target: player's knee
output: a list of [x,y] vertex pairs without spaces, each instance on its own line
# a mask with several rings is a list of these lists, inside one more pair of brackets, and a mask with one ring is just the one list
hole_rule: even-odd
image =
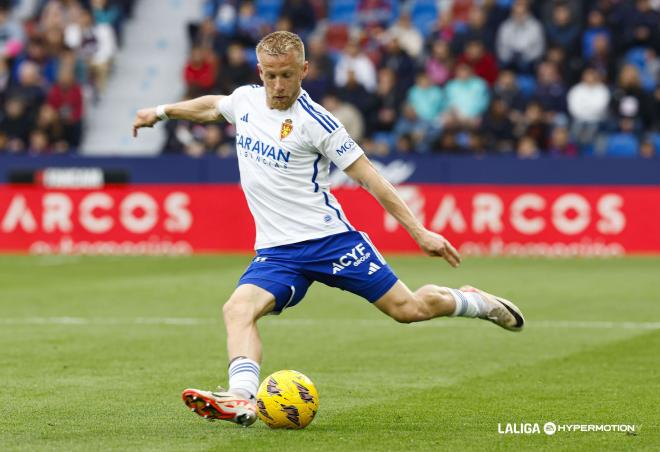
[[401,301],[402,302],[396,304],[388,313],[390,317],[399,323],[407,324],[420,321],[426,318],[423,307],[423,304],[418,296],[415,293],[413,296]]
[[230,298],[223,306],[223,316],[226,324],[240,322],[250,322],[254,320],[254,316],[253,309],[250,308],[249,304],[244,302],[238,298]]

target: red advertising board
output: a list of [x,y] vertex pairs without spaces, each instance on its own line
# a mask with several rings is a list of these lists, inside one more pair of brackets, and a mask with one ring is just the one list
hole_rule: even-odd
[[[185,254],[194,252],[251,251],[254,238],[254,225],[240,188],[236,185],[140,185],[136,186],[108,187],[100,190],[51,190],[39,188],[0,187],[0,251],[45,254]],[[605,256],[629,253],[660,253],[660,186],[506,186],[468,185],[403,185],[398,189],[415,214],[430,229],[444,234],[463,254],[514,255],[590,255]],[[417,252],[415,243],[369,194],[359,188],[337,188],[334,192],[354,226],[367,232],[378,247],[385,252]]]

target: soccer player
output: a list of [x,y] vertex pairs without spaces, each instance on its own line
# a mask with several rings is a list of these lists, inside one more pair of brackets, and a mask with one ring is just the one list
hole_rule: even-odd
[[509,301],[469,286],[455,289],[430,284],[413,291],[399,280],[365,233],[354,229],[329,189],[329,167],[332,162],[372,194],[379,202],[408,232],[426,254],[443,258],[454,268],[460,264],[460,255],[443,236],[428,230],[417,220],[389,182],[382,177],[335,117],[311,99],[300,85],[308,70],[303,43],[297,35],[282,30],[265,36],[257,45],[258,70],[263,85],[241,86],[229,95],[209,95],[177,103],[138,110],[132,132],[136,136],[139,129],[170,118],[206,123],[224,119],[236,125],[236,145],[242,187],[256,224],[256,255],[223,308],[224,321],[227,333],[229,389],[214,392],[187,388],[183,393],[183,400],[192,411],[207,419],[221,419],[248,426],[256,420],[255,394],[258,388],[262,347],[256,321],[265,314],[278,314],[300,302],[311,284],[316,281],[357,294],[397,321],[406,323],[423,321],[442,316],[458,316],[486,319],[510,331],[520,331],[525,323],[520,310]]

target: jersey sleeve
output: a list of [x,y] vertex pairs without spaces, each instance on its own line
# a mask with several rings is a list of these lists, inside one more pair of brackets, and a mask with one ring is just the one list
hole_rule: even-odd
[[216,103],[216,107],[218,111],[223,117],[227,121],[232,124],[235,123],[235,107],[241,101],[239,100],[245,91],[246,86],[242,86],[235,89],[230,95],[224,96]]
[[344,127],[340,126],[337,130],[329,134],[328,133],[322,134],[318,139],[317,149],[322,154],[332,161],[339,169],[344,170],[365,153],[361,148],[350,136]]

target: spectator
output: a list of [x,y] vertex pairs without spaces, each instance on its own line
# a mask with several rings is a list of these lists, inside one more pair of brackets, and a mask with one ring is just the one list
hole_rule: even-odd
[[331,90],[332,86],[331,79],[326,78],[324,74],[320,71],[318,66],[311,60],[308,65],[308,72],[302,83],[303,88],[306,90],[312,99],[321,99]]
[[14,76],[17,77],[21,70],[22,65],[29,62],[38,66],[38,71],[43,82],[53,83],[57,77],[57,67],[58,63],[57,58],[51,56],[47,52],[43,37],[40,35],[35,35],[27,44],[24,52],[17,57],[14,61]]
[[494,52],[495,33],[493,29],[489,29],[486,22],[487,18],[485,9],[481,6],[473,6],[470,10],[468,18],[467,26],[457,31],[451,43],[451,48],[454,55],[460,55],[465,51],[465,47],[468,42],[475,41],[482,42],[489,52]]
[[267,32],[268,28],[267,24],[256,14],[256,10],[253,1],[247,0],[240,3],[238,14],[236,21],[236,29],[234,35],[234,37],[242,43],[246,47],[255,47],[262,35],[263,36]]
[[405,103],[402,108],[402,112],[397,121],[394,128],[394,135],[396,142],[405,141],[408,137],[412,142],[412,147],[416,152],[423,153],[430,151],[432,143],[438,138],[440,131],[439,123],[435,122],[431,123],[418,117],[413,107],[409,104]]
[[572,118],[572,124],[571,133],[578,145],[582,148],[590,146],[606,118],[608,106],[610,99],[610,93],[608,89],[602,82],[598,73],[593,68],[588,68],[583,71],[582,81],[569,90],[567,100],[568,110]]
[[338,62],[335,71],[335,83],[338,87],[342,87],[346,85],[348,81],[350,72],[354,73],[355,78],[360,85],[364,87],[367,91],[372,92],[375,90],[377,82],[376,77],[376,73],[374,65],[371,61],[365,54],[361,52],[357,42],[351,40],[347,45]]
[[611,38],[611,34],[606,25],[606,21],[605,17],[601,11],[597,9],[593,9],[588,15],[587,27],[582,34],[582,56],[586,59],[590,59],[594,51],[594,39],[598,36],[605,36],[609,41]]
[[637,67],[631,64],[626,64],[621,69],[617,83],[613,90],[610,104],[612,117],[618,125],[622,119],[629,119],[633,122],[635,132],[641,133],[642,129],[652,127],[654,120],[654,116],[653,107],[649,98],[642,88]]
[[207,125],[205,132],[202,143],[205,154],[217,154],[222,152],[221,148],[223,145],[223,134],[222,130],[220,126],[215,124]]
[[4,56],[13,53],[10,49],[12,45],[21,44],[24,40],[24,35],[23,28],[20,22],[11,17],[11,13],[6,5],[0,5],[0,53]]
[[639,155],[644,158],[654,158],[656,155],[658,151],[659,150],[655,148],[654,143],[650,140],[645,140],[640,144]]
[[407,102],[414,110],[417,118],[430,123],[436,120],[438,116],[445,108],[445,104],[442,89],[432,84],[425,72],[421,72],[417,75],[415,85],[409,91],[407,97]]
[[468,22],[470,13],[473,8],[475,1],[473,0],[440,0],[440,2],[444,4],[445,10],[448,6],[449,13],[451,16],[454,23],[464,24]]
[[300,35],[304,38],[316,28],[316,14],[313,6],[309,0],[285,0],[281,9],[281,14],[289,19],[292,27],[292,31]]
[[432,46],[432,42],[441,41],[452,42],[456,34],[456,29],[449,11],[439,13],[436,21],[433,25],[431,30],[427,38],[427,48]]
[[375,100],[372,94],[367,91],[358,81],[356,75],[353,71],[349,71],[346,84],[336,89],[337,98],[354,106],[366,117],[370,117],[369,116],[373,110]]
[[523,115],[519,116],[516,121],[514,129],[514,134],[518,137],[525,137],[533,139],[538,149],[547,149],[549,128],[545,121],[543,109],[539,103],[533,101],[528,104]]
[[374,111],[371,117],[369,127],[370,131],[387,132],[392,131],[399,115],[400,106],[404,100],[401,91],[396,89],[396,76],[394,72],[387,68],[382,68],[378,74],[378,86],[375,95],[375,100]]
[[414,71],[410,69],[414,68],[414,62],[407,53],[402,50],[396,37],[388,40],[385,46],[385,51],[380,66],[382,68],[389,68],[395,72],[398,83],[397,88],[403,92],[407,91],[414,84]]
[[184,69],[184,78],[189,92],[194,93],[194,97],[206,94],[210,94],[215,84],[217,76],[217,62],[215,56],[207,50],[200,47],[194,46],[191,51],[190,57]]
[[64,133],[62,124],[57,111],[47,103],[40,108],[35,127],[47,134],[48,140],[54,147],[54,151],[58,153],[66,152],[69,150],[70,146],[68,142],[64,140]]
[[107,0],[90,0],[91,6],[91,10],[95,24],[107,24],[113,27],[119,36],[119,26],[121,11],[119,7],[114,2]]
[[622,50],[634,47],[651,47],[656,49],[656,51],[660,51],[660,12],[653,9],[650,0],[634,0],[620,5],[619,17],[622,32],[621,37]]
[[529,159],[538,158],[540,155],[540,151],[534,139],[528,136],[524,136],[518,141],[517,152],[517,156],[522,159]]
[[502,24],[497,33],[496,43],[498,59],[507,67],[512,68],[520,72],[531,72],[535,64],[543,55],[545,44],[543,29],[540,23],[530,14],[527,2],[523,0],[516,0],[512,8],[511,16]]
[[599,74],[602,80],[607,84],[611,83],[616,72],[616,57],[611,53],[610,44],[610,40],[606,34],[599,34],[594,37],[592,44],[592,52],[591,56],[585,60],[585,65],[594,68]]
[[502,100],[512,112],[521,111],[526,107],[527,100],[521,91],[518,86],[514,72],[509,70],[505,70],[500,72],[497,80],[493,87],[494,96]]
[[198,25],[192,37],[193,48],[196,46],[205,49],[212,50],[216,55],[220,55],[224,54],[229,43],[227,37],[219,32],[213,19],[209,17],[207,17]]
[[0,120],[0,131],[6,138],[6,149],[14,153],[21,152],[25,150],[30,132],[33,124],[26,112],[26,103],[19,97],[9,97],[5,103],[5,111],[4,115]]
[[453,63],[448,43],[444,41],[434,41],[431,51],[431,55],[427,59],[425,65],[426,74],[432,82],[437,85],[443,85],[451,78],[453,70]]
[[72,68],[66,66],[61,68],[57,83],[52,86],[48,94],[47,103],[57,112],[63,127],[63,138],[70,148],[76,149],[80,146],[82,133],[83,102],[82,89],[76,82]]
[[491,103],[488,112],[484,117],[480,129],[482,132],[484,146],[487,150],[502,153],[509,153],[513,151],[515,142],[513,132],[513,123],[510,118],[510,114],[507,103],[503,100],[499,98],[495,98]]
[[336,96],[332,94],[328,94],[323,98],[322,103],[323,107],[335,116],[345,127],[350,136],[357,142],[361,142],[364,136],[365,127],[363,118],[359,110],[349,103],[347,102],[343,102]]
[[53,150],[50,145],[47,133],[39,129],[35,129],[30,132],[28,145],[27,148],[27,153],[35,155],[41,155],[51,153]]
[[545,55],[545,61],[552,62],[558,69],[558,71],[562,76],[563,81],[569,86],[576,84],[581,80],[581,75],[585,66],[584,61],[580,58],[567,58],[565,50],[561,47],[554,46],[549,47]]
[[498,30],[502,24],[509,17],[509,4],[500,0],[481,0],[481,4],[480,8],[483,10],[486,17],[485,29],[487,30],[488,42],[489,43],[488,47],[490,52],[495,52],[496,35]]
[[223,69],[219,72],[218,85],[218,91],[226,93],[230,93],[240,86],[247,84],[258,82],[256,70],[247,61],[243,46],[237,42],[229,45],[227,52],[227,62],[223,65]]
[[113,59],[117,49],[115,32],[110,24],[94,24],[92,16],[89,11],[82,9],[78,13],[76,22],[71,23],[66,26],[64,34],[64,42],[70,49],[75,49],[79,57],[89,66],[91,74],[91,81],[97,97],[104,90]]
[[470,66],[475,74],[486,81],[491,86],[495,83],[499,71],[495,57],[485,49],[484,45],[479,41],[469,41],[465,47],[465,53],[458,58],[458,64],[464,63]]
[[553,156],[561,157],[566,156],[572,157],[578,155],[578,148],[570,139],[569,131],[566,127],[560,126],[553,129],[550,136],[550,140],[548,146],[548,153]]
[[331,83],[334,79],[335,70],[333,58],[329,55],[325,41],[320,35],[310,37],[307,47],[306,48],[306,57],[310,65],[314,65],[319,69],[320,75]]
[[488,87],[484,80],[474,75],[471,67],[465,64],[458,64],[456,70],[456,78],[448,82],[445,89],[446,97],[446,110],[443,116],[443,120],[445,125],[450,128],[468,129],[476,127],[479,123],[481,116],[487,109],[490,97]]
[[580,27],[576,17],[572,16],[571,9],[567,3],[554,3],[552,9],[551,19],[546,25],[546,36],[548,44],[564,48],[572,55],[578,53],[578,45],[580,34]]
[[541,107],[546,113],[546,120],[549,122],[556,122],[566,124],[567,120],[566,115],[567,110],[566,101],[566,89],[559,75],[557,68],[553,63],[547,62],[542,62],[538,68],[537,85],[533,97],[535,101],[539,103]]
[[46,95],[44,90],[42,77],[39,71],[39,67],[35,62],[27,61],[20,65],[18,77],[18,83],[12,86],[9,91],[9,97],[17,97],[22,100],[24,108],[24,112],[27,117],[28,122],[31,123],[36,119],[37,113],[44,100]]
[[410,14],[407,11],[403,11],[396,23],[387,30],[389,37],[394,38],[400,45],[401,49],[405,51],[411,58],[415,59],[419,57],[423,49],[424,41],[422,35],[419,30],[415,28],[411,20]]

